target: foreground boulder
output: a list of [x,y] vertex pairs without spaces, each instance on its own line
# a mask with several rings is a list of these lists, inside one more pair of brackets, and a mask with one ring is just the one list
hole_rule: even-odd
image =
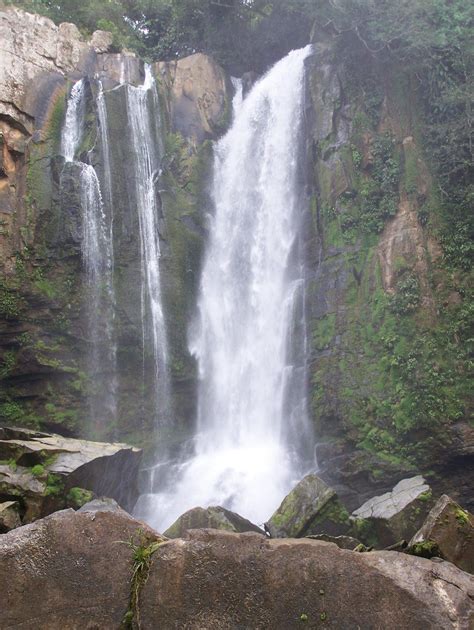
[[209,528],[237,533],[250,532],[250,531],[257,532],[262,534],[263,532],[260,528],[238,514],[219,506],[214,506],[206,509],[199,507],[193,508],[182,515],[164,532],[164,536],[171,538],[179,538],[184,536],[187,531],[192,529]]
[[[393,552],[356,553],[339,549],[334,544],[307,539],[272,540],[255,533],[236,534],[211,530],[192,530],[186,539],[164,541],[145,526],[119,510],[112,511],[76,512],[67,509],[0,537],[0,591],[2,598],[1,626],[5,628],[19,627],[34,630],[67,630],[78,628],[118,628],[123,619],[144,629],[179,628],[216,630],[246,628],[285,630],[293,628],[378,628],[403,630],[454,629],[467,630],[473,614],[474,578],[449,563],[432,561]],[[131,581],[132,573],[139,578]]]
[[28,523],[67,506],[76,508],[91,499],[93,494],[113,497],[124,509],[131,510],[138,496],[137,480],[141,457],[141,451],[125,444],[111,444],[75,439],[23,429],[0,427],[0,501],[14,500],[19,502],[22,524]]
[[352,513],[353,531],[364,543],[378,547],[388,547],[403,539],[409,540],[422,524],[434,502],[432,498],[431,490],[421,475],[402,480],[394,487],[392,491],[372,498]]
[[411,540],[409,546],[410,552],[419,555],[438,555],[459,567],[467,572],[474,573],[474,516],[465,510],[446,495],[442,495],[432,509],[423,525]]
[[336,536],[346,533],[349,527],[349,515],[338,499],[335,491],[315,474],[310,474],[303,478],[285,498],[277,510],[265,525],[272,538],[289,537],[295,538],[323,533]]
[[70,509],[55,513],[32,524],[19,528],[0,537],[0,591],[2,595],[2,609],[0,627],[5,628],[20,627],[27,628],[68,630],[74,628],[118,628],[128,607],[132,566],[132,552],[126,543],[136,537],[152,540],[157,538],[153,532],[121,510],[96,512],[75,512]]

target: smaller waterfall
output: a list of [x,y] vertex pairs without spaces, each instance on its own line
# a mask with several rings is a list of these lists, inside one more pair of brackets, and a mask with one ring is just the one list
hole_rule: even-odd
[[72,87],[68,101],[64,126],[61,141],[61,154],[65,159],[66,163],[74,161],[75,153],[79,146],[82,136],[85,111],[85,82],[81,79]]
[[159,107],[157,91],[151,68],[148,64],[145,69],[145,80],[142,86],[135,87],[127,83],[127,113],[132,142],[132,167],[134,171],[135,193],[139,222],[141,249],[142,289],[142,327],[144,349],[150,347],[153,355],[156,414],[158,424],[163,423],[169,411],[169,385],[167,368],[168,354],[165,324],[162,301],[160,270],[160,252],[158,214],[158,208],[155,186],[159,173],[162,150],[159,132],[155,125],[159,124]]
[[87,308],[88,334],[91,346],[89,354],[89,371],[93,384],[93,390],[90,394],[90,408],[93,424],[96,429],[106,430],[109,423],[114,422],[116,417],[116,349],[113,324],[115,307],[113,274],[112,191],[108,142],[106,136],[107,132],[106,113],[101,91],[97,100],[99,119],[102,113],[102,121],[99,121],[104,159],[104,172],[106,194],[109,218],[106,214],[99,180],[93,165],[80,161],[74,160],[83,138],[84,132],[86,97],[86,85],[84,80],[80,80],[72,88],[68,101],[61,142],[61,151],[66,163],[64,168],[77,168],[79,175],[79,186],[82,214],[82,255],[86,272],[86,282],[88,290]]

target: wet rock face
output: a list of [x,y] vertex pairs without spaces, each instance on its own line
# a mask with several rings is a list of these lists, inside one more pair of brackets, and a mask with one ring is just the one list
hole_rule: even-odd
[[235,513],[219,506],[216,506],[205,509],[198,507],[191,509],[181,516],[164,532],[164,536],[171,538],[176,538],[183,537],[187,531],[192,529],[209,528],[228,531],[236,533],[240,533],[252,531],[264,534],[261,529],[246,519]]
[[368,530],[372,530],[378,547],[387,547],[401,540],[408,540],[416,529],[421,526],[433,503],[431,490],[421,475],[400,481],[391,491],[380,496],[373,497],[352,513],[352,518],[360,529],[360,520],[365,521]]
[[130,580],[134,568],[130,546],[116,542],[134,540],[143,550],[152,548],[148,578],[141,586],[133,613],[140,616],[140,628],[190,628],[207,630],[249,628],[285,630],[302,626],[337,628],[409,628],[415,630],[434,628],[468,630],[473,613],[474,578],[448,563],[438,563],[393,552],[356,553],[339,549],[333,544],[311,540],[271,540],[255,533],[237,534],[212,530],[193,530],[188,537],[153,545],[160,538],[147,527],[120,511],[77,512],[68,509],[0,537],[0,591],[9,605],[2,611],[2,626],[30,629],[67,630],[81,627],[118,628],[129,606]]
[[265,525],[272,538],[289,537],[299,537],[307,535],[323,533],[336,536],[345,533],[349,527],[348,514],[337,498],[336,492],[315,474],[305,476],[285,498],[280,506]]
[[171,116],[174,130],[179,132],[186,138],[198,143],[207,138],[211,138],[225,126],[228,103],[228,89],[226,76],[222,69],[209,57],[201,52],[176,61],[168,62],[160,62],[156,64],[157,75],[161,77],[170,95]]
[[419,555],[424,555],[424,551],[433,552],[467,572],[474,573],[474,516],[453,501],[448,496],[443,495],[438,500],[429,513],[427,519],[409,543],[412,553]]
[[141,457],[141,450],[122,444],[111,444],[79,440],[21,429],[0,428],[0,500],[18,500],[22,524],[29,523],[66,506],[77,507],[85,501],[90,499],[93,493],[99,496],[109,496],[115,499],[126,509],[131,510],[138,496],[137,480]]

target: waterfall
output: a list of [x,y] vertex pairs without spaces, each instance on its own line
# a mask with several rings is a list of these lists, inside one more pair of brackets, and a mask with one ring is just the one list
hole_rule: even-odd
[[93,165],[74,159],[82,141],[84,130],[86,99],[85,80],[80,80],[72,87],[68,101],[61,141],[61,152],[65,160],[64,171],[72,166],[79,173],[79,187],[82,215],[82,256],[86,273],[88,337],[90,342],[89,361],[89,373],[93,387],[89,396],[91,419],[95,430],[104,431],[116,418],[116,347],[113,327],[115,304],[113,278],[112,190],[108,141],[106,136],[107,132],[106,112],[101,90],[98,99],[99,122],[104,160],[104,174],[106,185],[107,215],[97,174]]
[[64,125],[63,128],[61,142],[61,154],[65,159],[66,162],[73,162],[75,153],[79,146],[82,136],[85,111],[85,82],[81,79],[74,84],[71,90],[68,100]]
[[154,369],[155,406],[158,423],[162,423],[169,412],[169,386],[167,368],[168,355],[165,324],[162,304],[160,270],[159,264],[160,253],[157,198],[155,188],[155,183],[160,173],[160,161],[162,154],[161,139],[155,125],[160,123],[152,118],[152,112],[159,117],[159,103],[151,67],[147,65],[145,69],[145,80],[143,85],[137,87],[127,84],[127,112],[132,144],[132,163],[135,185],[135,198],[138,212],[141,250],[142,298],[142,329],[144,350],[151,346]]
[[303,472],[297,446],[311,439],[306,410],[304,296],[303,264],[299,243],[304,195],[298,180],[304,98],[304,63],[311,47],[289,53],[266,74],[242,101],[242,87],[236,83],[233,124],[227,134],[216,144],[212,187],[215,212],[210,221],[210,236],[202,273],[197,321],[190,338],[190,348],[199,364],[199,389],[198,420],[194,455],[183,464],[176,466],[174,484],[161,493],[145,497],[137,511],[161,532],[186,510],[195,506],[222,505],[260,524],[268,518]]

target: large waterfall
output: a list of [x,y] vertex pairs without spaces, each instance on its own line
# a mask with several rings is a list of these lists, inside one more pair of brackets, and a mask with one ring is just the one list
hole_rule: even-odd
[[305,345],[304,305],[304,284],[299,240],[304,196],[298,181],[304,99],[304,61],[311,51],[308,47],[291,53],[275,65],[253,88],[243,101],[241,88],[234,99],[234,119],[231,129],[216,145],[212,188],[215,212],[210,221],[210,236],[202,274],[197,320],[191,335],[190,348],[199,363],[199,404],[194,456],[176,467],[174,485],[164,492],[143,498],[138,512],[162,531],[187,509],[196,506],[222,505],[260,524],[269,517],[292,485],[303,473],[297,445],[309,437],[309,425],[306,414],[304,353]]

